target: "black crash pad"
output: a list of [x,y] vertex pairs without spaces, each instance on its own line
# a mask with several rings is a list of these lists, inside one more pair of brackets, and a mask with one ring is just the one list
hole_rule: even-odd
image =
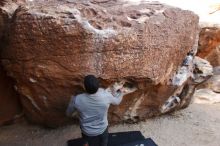
[[147,138],[147,139],[135,141],[136,142],[125,143],[127,144],[117,145],[118,146],[157,146],[151,138]]
[[[108,146],[157,146],[153,141],[153,140],[149,138],[145,139],[145,138],[141,133],[140,131],[131,131],[127,132],[123,132],[113,133],[109,133],[109,139]],[[66,143],[68,143],[68,146],[82,146],[82,144],[83,142],[81,138],[78,139],[70,140]],[[97,137],[95,144],[97,146],[99,145],[99,141]]]

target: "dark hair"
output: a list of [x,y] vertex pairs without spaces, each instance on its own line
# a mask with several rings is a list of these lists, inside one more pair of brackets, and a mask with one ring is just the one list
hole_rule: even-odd
[[87,75],[84,79],[84,85],[87,93],[92,94],[96,93],[99,87],[99,82],[97,78],[93,75]]

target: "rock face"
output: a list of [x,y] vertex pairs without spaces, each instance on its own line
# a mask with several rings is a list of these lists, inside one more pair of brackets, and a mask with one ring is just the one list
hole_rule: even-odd
[[[65,111],[71,95],[75,95],[79,93],[83,92],[83,79],[86,74],[95,74],[101,81],[102,87],[106,88],[116,82],[123,80],[138,89],[134,92],[125,96],[120,106],[111,107],[109,113],[109,119],[112,123],[116,123],[126,121],[136,122],[136,121],[168,112],[172,110],[187,106],[191,100],[191,96],[194,91],[194,85],[189,84],[192,61],[196,45],[193,49],[195,43],[198,30],[198,18],[194,13],[171,7],[157,3],[110,1],[98,0],[82,1],[78,0],[70,1],[54,1],[42,1],[26,3],[15,11],[6,35],[7,39],[6,45],[1,52],[1,59],[3,64],[9,75],[16,80],[16,88],[19,94],[26,116],[33,122],[50,126],[61,125],[71,120],[65,117]],[[185,59],[188,63],[182,65],[184,59],[191,50],[192,55]]]
[[219,66],[220,64],[220,29],[215,27],[206,27],[201,30],[199,40],[198,56],[206,59],[214,66]]
[[13,87],[13,81],[8,77],[6,75],[5,70],[4,72],[1,65],[0,67],[0,103],[0,125],[8,124],[13,122],[17,119],[22,116],[22,109],[18,98],[18,94],[15,91]]
[[215,67],[213,71],[213,76],[203,83],[198,86],[196,91],[194,95],[195,100],[194,101],[194,102],[202,104],[204,103],[207,104],[207,103],[210,104],[219,103],[220,101],[220,66],[216,67]]
[[[22,116],[22,109],[19,101],[19,97],[17,93],[15,91],[13,87],[14,85],[13,80],[7,76],[5,71],[2,66],[1,64],[0,66],[0,125],[8,124],[13,122],[17,119]],[[7,25],[8,15],[5,13],[0,9],[0,49],[2,49],[3,45],[2,41],[3,39],[3,34]],[[4,5],[4,1],[0,1],[0,6],[2,6]]]
[[[165,0],[158,0],[158,1],[167,3],[167,4],[181,8],[185,10],[190,10],[196,13],[199,17],[199,24],[202,29],[201,30],[199,38],[199,41],[198,56],[204,59],[206,59],[214,66],[219,66],[220,64],[220,51],[219,47],[220,43],[220,5],[219,1],[207,1],[209,0],[202,1],[192,0],[188,1],[182,0],[175,1]],[[199,10],[198,7],[193,7],[195,6],[199,5]]]
[[[5,26],[5,22],[7,18],[5,15],[5,14],[1,9],[0,12],[0,40],[2,37]],[[2,2],[0,2],[0,6],[3,6],[4,3]]]

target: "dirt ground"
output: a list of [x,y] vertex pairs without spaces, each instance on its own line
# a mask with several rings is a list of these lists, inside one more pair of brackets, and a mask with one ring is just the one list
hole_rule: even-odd
[[[150,137],[160,146],[220,146],[220,103],[216,104],[199,104],[193,103],[187,108],[183,110],[175,112],[170,115],[165,115],[157,118],[151,119],[141,122],[137,124],[123,124],[115,126],[111,126],[109,130],[111,132],[130,131],[135,130],[139,130],[143,133],[145,137]],[[74,138],[80,137],[80,130],[78,125],[72,125],[55,129],[47,129],[32,125],[23,122],[23,123],[6,126],[0,128],[0,146],[65,146],[67,140]]]

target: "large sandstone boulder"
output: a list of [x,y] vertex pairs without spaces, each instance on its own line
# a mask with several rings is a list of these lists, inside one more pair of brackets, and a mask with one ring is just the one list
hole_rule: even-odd
[[201,32],[200,32],[198,53],[197,55],[208,60],[213,66],[219,66],[220,64],[220,28],[216,27],[204,27],[206,28],[202,28]]
[[[194,85],[189,83],[192,71],[190,68],[196,48],[196,38],[198,30],[198,18],[194,13],[158,3],[96,0],[84,1],[77,0],[71,1],[52,1],[32,1],[23,5],[16,10],[12,18],[11,23],[6,35],[8,40],[7,45],[1,52],[1,59],[3,64],[9,75],[16,80],[16,88],[19,94],[26,116],[33,122],[51,126],[61,125],[69,121],[65,116],[65,111],[71,95],[75,95],[79,93],[83,92],[83,79],[86,74],[95,74],[100,80],[103,87],[106,88],[111,85],[125,79],[128,85],[138,89],[134,92],[125,96],[120,106],[114,107],[112,106],[109,112],[109,120],[114,123],[126,121],[136,122],[136,121],[168,112],[172,110],[187,106],[194,91]],[[191,50],[191,56],[186,57]]]

